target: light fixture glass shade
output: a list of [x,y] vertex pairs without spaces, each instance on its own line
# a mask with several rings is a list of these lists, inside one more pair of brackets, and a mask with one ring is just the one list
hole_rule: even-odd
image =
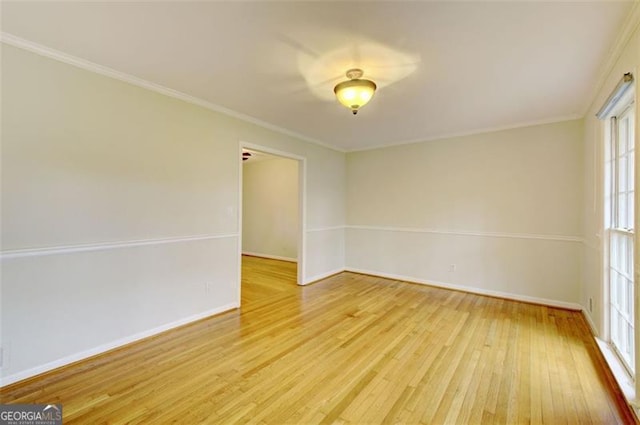
[[[358,110],[363,106],[370,101],[374,94],[377,87],[374,82],[366,79],[353,78],[350,80],[342,82],[335,86],[334,91],[339,102],[352,110],[353,114],[357,114]],[[346,74],[349,76],[353,69]],[[361,71],[358,70],[360,75],[362,75]]]

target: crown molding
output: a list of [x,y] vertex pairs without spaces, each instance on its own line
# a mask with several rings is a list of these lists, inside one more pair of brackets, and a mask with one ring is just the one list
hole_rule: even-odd
[[579,119],[584,117],[595,100],[596,96],[604,85],[609,74],[640,23],[640,2],[635,2],[617,37],[615,42],[600,71],[598,79],[592,90],[588,99],[587,105],[581,113],[517,123],[508,125],[475,129],[467,131],[444,134],[421,138],[395,142],[389,142],[361,148],[341,148],[250,116],[176,90],[88,61],[5,32],[0,32],[0,42],[19,48],[77,67],[187,102],[255,125],[342,153],[364,151],[384,148],[481,134]]
[[606,82],[615,65],[634,34],[640,25],[640,2],[634,0],[632,8],[621,28],[612,46],[608,51],[608,55],[602,63],[596,83],[593,87],[581,115],[584,117],[589,111]]
[[202,99],[137,77],[57,50],[22,38],[6,32],[0,32],[0,42],[70,65],[130,84],[199,106],[258,126],[270,130],[339,152],[344,154],[345,150],[329,144],[309,137],[285,128],[266,122],[256,118],[224,107]]
[[398,142],[394,142],[356,149],[351,149],[346,151],[347,153],[356,152],[360,152],[378,149],[414,144],[461,137],[471,136],[509,130],[556,123],[581,119],[585,115],[572,114],[570,115],[562,116],[539,120],[527,121],[509,125],[475,129],[463,132],[451,133],[416,139]]

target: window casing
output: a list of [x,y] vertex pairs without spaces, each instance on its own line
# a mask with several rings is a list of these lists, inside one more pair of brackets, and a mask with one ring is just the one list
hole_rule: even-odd
[[609,134],[605,160],[605,180],[606,194],[605,223],[608,245],[608,290],[609,332],[611,344],[630,374],[635,375],[635,321],[634,302],[635,290],[633,265],[634,261],[635,179],[635,125],[634,121],[635,110],[632,98],[626,97],[614,110],[609,119]]

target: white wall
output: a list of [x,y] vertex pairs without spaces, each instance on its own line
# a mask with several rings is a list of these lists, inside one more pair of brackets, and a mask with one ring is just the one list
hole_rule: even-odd
[[298,161],[290,159],[273,157],[269,159],[254,161],[249,160],[243,164],[243,211],[242,234],[242,251],[247,254],[296,261],[298,254],[299,205],[298,180]]
[[624,71],[638,69],[640,38],[637,31],[608,77],[586,119],[345,154],[132,85],[2,44],[2,271],[0,346],[5,354],[0,376],[5,384],[198,317],[238,306],[238,227],[240,140],[305,158],[304,283],[346,268],[483,292],[572,306],[595,298],[593,320],[601,326],[600,231],[602,199],[600,125],[592,116]]
[[580,281],[583,173],[582,121],[576,120],[544,125],[352,153],[347,154],[348,173],[347,198],[348,222],[346,264],[349,269],[462,288],[474,291],[534,300],[548,300],[561,305],[577,306]]
[[17,48],[2,43],[2,328],[0,344],[5,354],[1,373],[3,385],[195,318],[232,308],[239,304],[238,211],[239,200],[240,142],[251,142],[306,158],[306,252],[305,283],[344,267],[344,259],[334,254],[344,251],[344,231],[334,231],[345,223],[345,154],[200,107]]
[[[635,32],[629,34],[629,40],[625,42],[618,58],[612,63],[603,85],[599,89],[592,104],[586,114],[584,121],[584,164],[585,168],[584,185],[584,226],[583,230],[585,241],[583,256],[583,283],[580,294],[580,300],[598,333],[603,336],[605,307],[603,276],[603,212],[604,206],[603,193],[604,123],[596,118],[595,115],[626,71],[633,72],[636,80],[636,147],[640,142],[640,133],[637,129],[640,122],[640,108],[638,108],[638,83],[640,64],[640,29],[637,21],[639,12],[636,12]],[[639,256],[640,250],[636,249],[636,282],[640,280],[637,274],[640,266]],[[636,161],[636,188],[640,187],[640,174],[638,170],[638,161]],[[639,214],[636,214],[636,229],[640,228]],[[588,310],[590,297],[593,301],[593,311]],[[636,211],[640,211],[640,205],[636,202]]]

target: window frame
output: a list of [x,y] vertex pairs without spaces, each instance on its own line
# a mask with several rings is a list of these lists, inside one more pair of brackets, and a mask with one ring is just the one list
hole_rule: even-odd
[[[635,381],[636,372],[638,365],[638,345],[636,311],[637,285],[635,278],[635,258],[636,238],[635,229],[637,194],[635,189],[636,171],[636,153],[635,86],[618,100],[605,120],[605,155],[603,163],[604,201],[605,207],[603,219],[605,238],[604,263],[605,267],[605,302],[606,308],[604,320],[608,343],[631,378]],[[631,327],[631,333],[625,328],[628,338],[631,334],[631,352],[629,356],[625,355],[614,341],[614,321],[613,314],[615,309],[623,316],[620,306],[614,304],[612,292],[619,287],[612,285],[612,276],[615,272],[629,283],[630,281],[633,293],[629,300],[627,292],[626,306],[631,306],[630,317],[625,320]],[[612,264],[612,242],[614,235],[627,237],[631,247],[630,257],[628,248],[624,255],[626,257],[625,263],[630,269],[630,273],[625,270],[620,270]],[[620,129],[621,121],[627,119],[631,122],[632,132],[625,139],[625,149],[621,152],[621,138]],[[626,186],[624,191],[620,192],[620,169],[623,158],[626,178]],[[625,197],[626,219],[621,223],[621,194]],[[629,217],[629,212],[633,212],[633,217]]]

